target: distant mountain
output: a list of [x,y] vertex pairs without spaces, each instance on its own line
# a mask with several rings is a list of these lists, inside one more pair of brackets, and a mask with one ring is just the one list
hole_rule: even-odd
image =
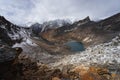
[[[108,31],[106,32],[111,31],[120,31],[120,13],[117,14],[103,20],[97,22],[93,21],[90,20],[89,16],[82,20],[77,21],[72,24],[73,25],[65,26],[61,27],[56,30],[60,33],[62,33],[68,31],[70,31],[77,28],[82,29],[88,27],[94,28],[94,29],[98,31],[98,30],[103,31]],[[94,33],[94,30],[93,31]]]
[[42,31],[42,24],[36,23],[32,25],[30,26],[32,27],[30,27],[33,33],[37,35]]
[[108,42],[113,38],[120,33],[120,13],[119,13],[115,15],[100,21],[99,22],[91,21],[89,17],[86,17],[85,19],[77,21],[78,22],[75,22],[72,24],[60,27],[57,28],[57,29],[46,31],[48,32],[44,32],[41,34],[39,35],[41,36],[45,39],[46,39],[51,42],[55,42],[58,43],[63,44],[68,41],[71,40],[76,40],[82,42],[86,47],[90,45],[94,45],[106,42]]
[[36,23],[32,25],[31,24],[31,28],[33,32],[33,33],[38,34],[41,32],[44,32],[50,29],[55,29],[63,26],[67,26],[71,24],[71,21],[69,20],[62,20],[58,19],[56,20],[45,22],[42,24]]
[[64,26],[70,25],[71,23],[71,21],[69,20],[62,20],[58,19],[56,20],[45,22],[44,21],[43,25],[45,28],[45,30],[49,29],[58,28]]
[[94,23],[94,21],[91,21],[88,15],[87,17],[82,20],[77,21],[70,25],[66,25],[58,28],[56,30],[58,34],[62,34],[62,33],[71,31],[75,29],[84,25],[88,25],[87,24],[89,25]]

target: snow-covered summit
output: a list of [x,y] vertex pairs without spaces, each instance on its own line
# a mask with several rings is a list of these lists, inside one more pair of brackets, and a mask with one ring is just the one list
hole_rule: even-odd
[[69,20],[64,20],[56,19],[58,20],[47,21],[41,24],[37,23],[36,23],[32,25],[31,26],[33,33],[38,34],[41,32],[43,32],[49,29],[54,29],[64,26],[72,24],[73,23]]

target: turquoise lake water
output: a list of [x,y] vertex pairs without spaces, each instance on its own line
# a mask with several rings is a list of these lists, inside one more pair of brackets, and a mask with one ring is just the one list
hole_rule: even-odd
[[80,42],[75,41],[71,41],[64,44],[69,47],[72,52],[84,51],[85,50],[84,45]]

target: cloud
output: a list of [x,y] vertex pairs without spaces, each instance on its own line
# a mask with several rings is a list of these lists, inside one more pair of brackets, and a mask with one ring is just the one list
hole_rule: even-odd
[[26,20],[26,15],[30,13],[32,8],[35,6],[32,4],[33,3],[29,1],[28,3],[27,0],[11,0],[13,1],[5,0],[0,0],[0,12],[1,10],[0,15],[1,15],[5,17],[9,20],[17,24],[24,23],[25,18]]
[[120,12],[120,4],[119,6],[120,0],[87,0],[11,0],[13,1],[5,0],[0,0],[0,9],[1,13],[0,14],[6,17],[6,18],[14,23],[19,24],[24,24],[30,22],[39,22],[41,23],[45,21],[57,19],[65,19],[67,18],[71,20],[78,20],[83,18],[87,16],[89,16],[94,20],[95,20],[107,17],[117,13]]

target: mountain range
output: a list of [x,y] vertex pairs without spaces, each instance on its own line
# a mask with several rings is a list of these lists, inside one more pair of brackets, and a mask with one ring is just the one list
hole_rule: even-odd
[[[119,69],[120,63],[119,59],[120,53],[120,13],[119,13],[105,19],[99,21],[95,21],[91,20],[89,16],[82,20],[77,21],[72,23],[71,21],[67,20],[56,20],[44,22],[43,24],[37,23],[33,24],[29,27],[25,27],[16,25],[7,20],[2,16],[0,16],[0,80],[77,80],[111,80],[119,80],[120,78],[120,67]],[[84,48],[84,50],[78,51],[77,52],[73,50],[74,51],[71,50],[75,48],[80,47]],[[72,45],[74,48],[71,47]],[[82,66],[77,66],[80,65]],[[70,42],[70,46],[69,45]]]

